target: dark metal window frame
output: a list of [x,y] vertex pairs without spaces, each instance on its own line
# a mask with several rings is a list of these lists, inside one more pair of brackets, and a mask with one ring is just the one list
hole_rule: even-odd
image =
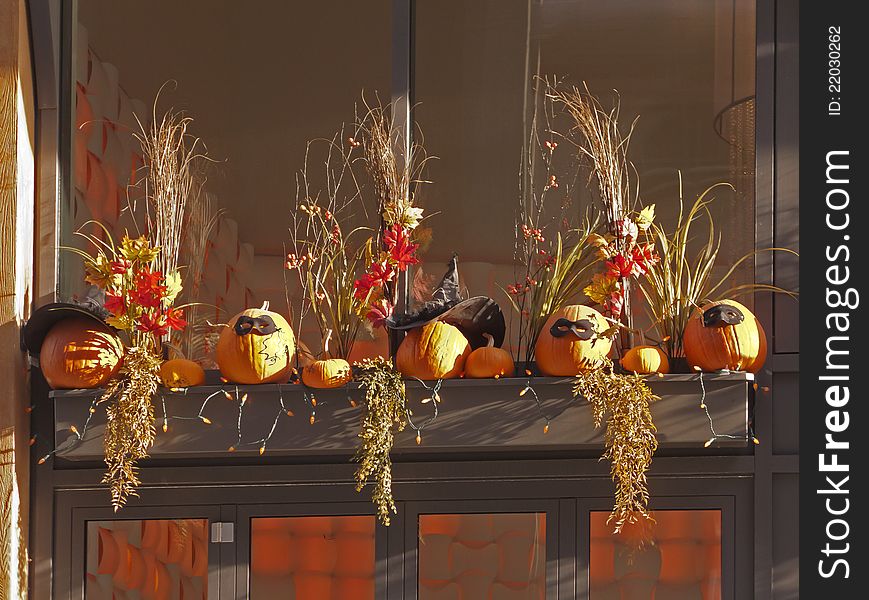
[[[84,599],[85,571],[84,553],[87,522],[135,519],[206,518],[213,521],[230,521],[236,524],[235,543],[209,545],[209,599],[247,598],[249,581],[251,518],[333,515],[373,515],[371,504],[348,485],[294,478],[295,469],[281,469],[270,481],[258,482],[262,469],[248,470],[247,484],[238,476],[215,475],[223,484],[177,486],[171,481],[142,488],[140,500],[116,514],[106,504],[105,490],[88,487],[58,491],[54,527],[55,553],[54,598]],[[608,511],[611,506],[611,484],[604,472],[594,477],[571,476],[530,478],[512,481],[487,468],[486,462],[464,466],[454,465],[460,480],[430,477],[432,468],[417,481],[400,476],[395,483],[396,496],[401,499],[391,527],[376,529],[376,597],[392,600],[417,600],[417,560],[418,518],[420,514],[502,513],[535,512],[546,513],[547,599],[588,598],[589,511]],[[722,515],[722,599],[729,600],[751,597],[751,558],[751,530],[739,524],[752,522],[752,486],[749,477],[710,475],[702,477],[655,477],[652,484],[656,491],[652,508],[658,510],[720,510]],[[218,497],[221,504],[207,504]],[[330,481],[336,473],[325,473]]]

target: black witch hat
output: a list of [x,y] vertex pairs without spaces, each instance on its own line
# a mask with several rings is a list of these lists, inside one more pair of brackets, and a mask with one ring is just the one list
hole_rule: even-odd
[[59,302],[45,305],[35,310],[24,326],[21,331],[21,348],[36,357],[39,353],[43,342],[50,329],[58,322],[71,317],[85,317],[105,326],[104,319],[86,306],[78,304]]
[[432,294],[432,300],[425,303],[415,312],[398,315],[394,315],[386,320],[386,327],[395,330],[408,330],[419,327],[436,320],[442,321],[457,327],[467,339],[472,348],[487,346],[487,341],[483,333],[488,333],[493,337],[495,346],[500,347],[505,339],[506,327],[504,316],[498,304],[490,298],[483,296],[474,297],[462,300],[459,288],[459,279],[456,254],[448,264],[448,268],[439,285]]

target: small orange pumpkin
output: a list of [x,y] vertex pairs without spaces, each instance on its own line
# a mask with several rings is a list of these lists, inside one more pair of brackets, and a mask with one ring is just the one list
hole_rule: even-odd
[[399,371],[406,377],[413,377],[424,380],[456,378],[462,374],[467,356],[470,354],[470,345],[459,329],[452,325],[439,321],[433,321],[410,331],[400,345],[396,355],[396,364]]
[[53,389],[89,389],[101,387],[120,369],[124,352],[122,342],[109,327],[89,318],[76,316],[59,320],[47,333],[40,349],[40,367],[47,382]]
[[160,375],[163,385],[170,388],[183,388],[203,385],[205,381],[205,372],[201,366],[193,361],[187,359],[179,358],[166,361],[161,366],[160,371]]
[[216,359],[222,375],[228,382],[243,384],[253,384],[288,381],[293,367],[293,359],[295,352],[295,338],[289,323],[279,314],[268,310],[268,301],[260,309],[248,309],[234,316],[220,334],[216,350]]
[[696,310],[686,325],[683,337],[683,348],[689,365],[704,371],[715,371],[722,370],[758,372],[765,362],[767,345],[765,333],[759,321],[746,306],[730,299],[709,303]]
[[598,367],[604,360],[610,351],[613,342],[610,338],[598,336],[610,327],[608,322],[601,313],[593,308],[582,305],[568,305],[551,315],[540,334],[535,349],[535,356],[539,370],[546,376],[574,376],[581,372]]
[[[304,384],[313,388],[327,389],[340,387],[352,380],[352,371],[347,360],[340,358],[325,358],[313,361],[302,369],[301,377]],[[328,330],[324,344],[323,356],[328,356],[328,346],[332,331]]]
[[513,377],[515,370],[513,358],[506,350],[494,346],[494,337],[488,333],[482,333],[487,340],[487,345],[473,350],[468,356],[465,363],[465,375],[470,378],[488,378]]
[[641,374],[656,373],[669,373],[669,363],[667,355],[662,349],[656,346],[644,345],[631,348],[620,361],[622,366],[625,370]]

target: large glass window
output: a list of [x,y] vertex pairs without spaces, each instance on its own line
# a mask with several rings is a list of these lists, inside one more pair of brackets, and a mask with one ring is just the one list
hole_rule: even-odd
[[[192,250],[181,262],[201,269],[201,281],[187,286],[185,299],[209,305],[198,318],[217,320],[267,300],[276,308],[298,301],[298,293],[283,271],[297,174],[304,164],[307,140],[332,136],[342,123],[351,121],[362,90],[387,102],[394,96],[409,96],[431,161],[425,174],[434,182],[417,190],[434,238],[425,242],[422,270],[433,281],[454,251],[459,254],[463,287],[471,294],[487,294],[507,306],[502,289],[514,281],[514,216],[519,197],[521,155],[540,95],[534,92],[536,77],[559,76],[571,85],[584,83],[607,105],[618,91],[624,128],[639,116],[629,152],[639,177],[641,201],[656,205],[659,222],[672,226],[679,209],[679,171],[686,203],[714,182],[730,182],[734,190],[718,189],[711,211],[724,241],[718,263],[728,265],[754,248],[755,208],[755,0],[407,0],[413,14],[409,48],[393,30],[393,0],[255,3],[156,0],[145,3],[92,0],[78,3],[73,29],[70,189],[62,213],[63,244],[82,245],[71,233],[93,218],[105,223],[113,235],[136,231],[139,190],[131,186],[141,176],[142,156],[132,132],[151,117],[154,98],[165,83],[157,113],[173,105],[195,118],[191,132],[206,143],[211,158],[204,191],[213,212],[222,211],[201,250]],[[78,256],[61,253],[62,297],[88,294]],[[582,182],[565,190],[564,202],[581,209],[594,201]],[[409,89],[394,89],[394,74],[407,66],[412,75]],[[745,262],[731,283],[735,285],[754,280],[751,261]],[[319,336],[312,324],[301,336],[310,341]],[[204,238],[201,227],[188,228],[191,239]],[[569,163],[569,144],[557,149]]]
[[[182,249],[187,301],[195,300],[209,306],[198,310],[200,318],[222,321],[244,308],[270,301],[275,310],[287,311],[284,269],[292,208],[296,198],[296,174],[304,165],[307,140],[331,137],[342,124],[354,120],[354,106],[363,91],[372,99],[376,91],[386,103],[392,95],[392,0],[293,2],[270,0],[254,3],[204,0],[129,2],[90,0],[78,2],[73,26],[72,117],[69,123],[72,151],[68,197],[62,211],[63,244],[86,247],[72,232],[84,226],[89,233],[104,234],[88,220],[100,220],[117,240],[126,230],[135,233],[142,227],[142,190],[133,186],[142,176],[143,155],[133,134],[150,123],[155,98],[164,83],[156,115],[173,106],[194,119],[189,132],[203,141],[213,162],[207,165],[203,195],[210,203],[210,215],[222,211],[206,241],[201,224],[191,224],[185,232],[193,249]],[[79,256],[61,251],[61,295],[66,298],[88,294]],[[195,265],[204,274],[195,286],[187,279]]]
[[[426,256],[428,263],[444,263],[455,250],[464,264],[463,277],[469,291],[503,299],[500,288],[513,281],[514,216],[519,196],[520,154],[542,97],[534,92],[535,77],[559,76],[570,86],[584,84],[609,108],[616,90],[621,102],[620,122],[626,131],[638,116],[628,155],[637,169],[641,202],[657,206],[658,220],[672,229],[679,210],[679,170],[687,206],[707,187],[718,182],[730,182],[735,191],[718,188],[712,210],[717,232],[722,233],[721,270],[754,248],[755,92],[755,4],[753,0],[414,0],[414,84],[415,116],[424,134],[428,152],[440,158],[429,165],[433,185],[424,188],[426,206],[443,212],[434,225],[434,240]],[[594,201],[582,180],[563,194],[563,201],[582,210]],[[567,162],[576,151],[564,142],[553,152]],[[737,275],[734,284],[753,280],[753,269],[748,264]],[[551,126],[566,134],[571,123],[556,121]]]

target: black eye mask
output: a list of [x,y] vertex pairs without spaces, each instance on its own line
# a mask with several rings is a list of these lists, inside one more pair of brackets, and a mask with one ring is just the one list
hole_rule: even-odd
[[565,318],[560,318],[550,327],[550,334],[554,337],[559,338],[572,333],[581,340],[591,340],[595,335],[595,330],[594,325],[590,320],[584,319],[575,321],[571,321]]
[[234,330],[237,335],[242,336],[250,334],[263,335],[270,335],[278,330],[272,318],[267,315],[256,317],[251,317],[242,315],[237,319]]
[[737,308],[731,305],[725,304],[722,304],[712,307],[703,312],[702,318],[704,327],[713,328],[725,327],[729,325],[735,325],[743,322],[745,318],[743,313]]

